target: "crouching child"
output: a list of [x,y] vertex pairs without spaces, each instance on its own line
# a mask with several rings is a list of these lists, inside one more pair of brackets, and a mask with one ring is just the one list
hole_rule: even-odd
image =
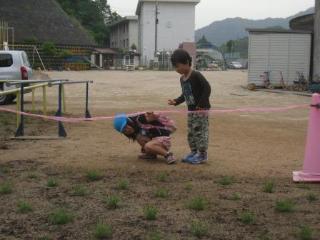
[[123,134],[131,140],[136,141],[141,147],[141,153],[139,156],[140,159],[156,159],[158,155],[163,156],[168,164],[174,164],[176,160],[173,154],[170,150],[171,146],[171,136],[176,130],[173,120],[169,119],[168,117],[150,112],[145,113],[134,116],[128,116],[125,114],[120,114],[115,117],[114,122],[114,129]]

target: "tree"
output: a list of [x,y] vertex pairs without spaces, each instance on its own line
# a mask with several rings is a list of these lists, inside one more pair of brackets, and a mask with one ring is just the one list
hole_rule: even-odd
[[234,48],[234,41],[233,40],[229,40],[226,45],[227,47],[228,52],[231,53],[233,52]]
[[203,35],[201,39],[199,39],[199,41],[197,43],[197,48],[212,48],[213,46],[213,44],[209,42],[205,36]]
[[117,13],[112,11],[106,0],[57,0],[58,2],[67,14],[75,18],[89,31],[96,41],[98,43],[102,45],[109,45],[109,40],[110,30],[109,25],[114,22],[121,18]]
[[248,58],[248,41],[249,43],[248,37],[246,37],[244,38],[235,40],[231,40],[225,43],[220,47],[220,51],[224,53],[233,53],[237,52],[240,53],[240,57],[243,58]]
[[131,50],[137,50],[137,46],[133,43],[131,46]]

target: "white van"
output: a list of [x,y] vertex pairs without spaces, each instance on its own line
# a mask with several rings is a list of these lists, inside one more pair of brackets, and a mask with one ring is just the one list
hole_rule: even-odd
[[[0,50],[0,80],[27,80],[32,78],[32,69],[29,62],[26,52],[22,51],[12,51]],[[14,94],[10,94],[12,95],[0,96],[0,105],[11,103],[15,99],[16,95]],[[17,87],[15,86],[9,86],[6,84],[0,82],[0,91],[4,91]]]

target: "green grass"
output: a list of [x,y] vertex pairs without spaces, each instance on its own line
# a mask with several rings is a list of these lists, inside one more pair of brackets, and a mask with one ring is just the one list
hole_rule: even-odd
[[277,212],[286,213],[293,212],[294,210],[295,205],[294,204],[291,200],[279,200],[281,201],[277,201],[276,204],[275,208]]
[[58,225],[63,225],[73,221],[74,216],[70,213],[69,213],[63,209],[60,209],[56,210],[49,215],[49,221],[51,224]]
[[185,185],[185,190],[189,192],[193,189],[193,184],[190,182]]
[[270,193],[274,193],[275,189],[275,183],[272,181],[268,181],[264,184],[263,188],[263,192]]
[[156,190],[154,194],[156,196],[154,197],[163,198],[167,198],[169,195],[169,191],[167,189],[163,188],[160,188]]
[[161,233],[157,232],[151,232],[148,236],[147,240],[162,240],[163,238]]
[[102,179],[103,177],[103,176],[100,172],[93,170],[89,171],[88,171],[86,175],[86,178],[90,181],[98,181]]
[[233,193],[231,197],[230,196],[230,200],[236,201],[241,200],[241,195],[238,193]]
[[58,183],[56,179],[51,178],[49,179],[48,179],[47,183],[47,187],[52,188],[59,186],[58,185]]
[[306,226],[301,226],[298,233],[298,239],[301,240],[312,240],[313,238],[313,231],[310,227]]
[[12,191],[12,185],[8,182],[3,182],[5,183],[1,183],[0,186],[0,195],[6,195],[12,193],[13,189]]
[[73,187],[72,192],[72,196],[85,196],[89,193],[88,192],[87,188],[81,185],[77,185]]
[[196,211],[200,211],[205,210],[205,207],[206,209],[208,202],[207,204],[207,200],[202,197],[196,197],[189,201],[189,203],[187,205],[188,208]]
[[144,215],[147,220],[156,220],[157,218],[158,211],[156,207],[152,206],[148,205],[150,206],[146,206],[144,209]]
[[1,172],[4,174],[8,174],[10,172],[10,168],[6,167],[2,167],[4,168],[0,169],[0,173]]
[[24,201],[19,201],[17,205],[17,211],[20,213],[24,214],[29,212],[33,212],[31,211],[33,210],[31,205],[28,203]]
[[233,184],[234,182],[234,178],[230,176],[226,176],[222,177],[222,178],[218,180],[218,183],[223,186],[228,186]]
[[29,173],[27,177],[30,179],[37,179],[40,177],[35,173],[30,173],[30,175]]
[[106,203],[107,208],[112,209],[116,209],[120,207],[120,198],[117,196],[111,196],[107,197],[104,201],[105,205]]
[[317,195],[313,194],[315,193],[310,193],[307,195],[307,199],[310,203],[313,202],[317,201],[318,199]]
[[242,223],[247,225],[252,224],[255,222],[255,215],[252,213],[248,211],[244,211],[246,212],[242,212],[239,217],[239,219]]
[[166,182],[168,177],[168,174],[164,172],[161,173],[157,175],[157,180],[161,182]]
[[208,233],[208,228],[207,224],[201,222],[197,220],[195,221],[193,221],[190,227],[190,232],[191,230],[192,235],[198,238],[201,238],[207,235]]
[[12,193],[13,189],[12,191],[12,185],[10,183],[6,182],[1,184],[0,185],[0,195],[3,195]]
[[128,190],[129,188],[129,184],[128,180],[124,179],[123,179],[119,181],[117,185],[117,189],[122,190]]
[[111,238],[113,233],[112,228],[112,227],[106,224],[100,223],[98,223],[95,228],[94,233],[94,237],[97,239],[102,239]]

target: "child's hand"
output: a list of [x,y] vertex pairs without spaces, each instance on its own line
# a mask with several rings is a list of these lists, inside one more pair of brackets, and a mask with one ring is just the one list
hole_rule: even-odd
[[176,101],[174,100],[170,100],[172,99],[168,100],[168,105],[176,105]]
[[158,118],[158,116],[152,112],[146,112],[146,114],[145,114],[147,122],[151,122],[157,120]]

